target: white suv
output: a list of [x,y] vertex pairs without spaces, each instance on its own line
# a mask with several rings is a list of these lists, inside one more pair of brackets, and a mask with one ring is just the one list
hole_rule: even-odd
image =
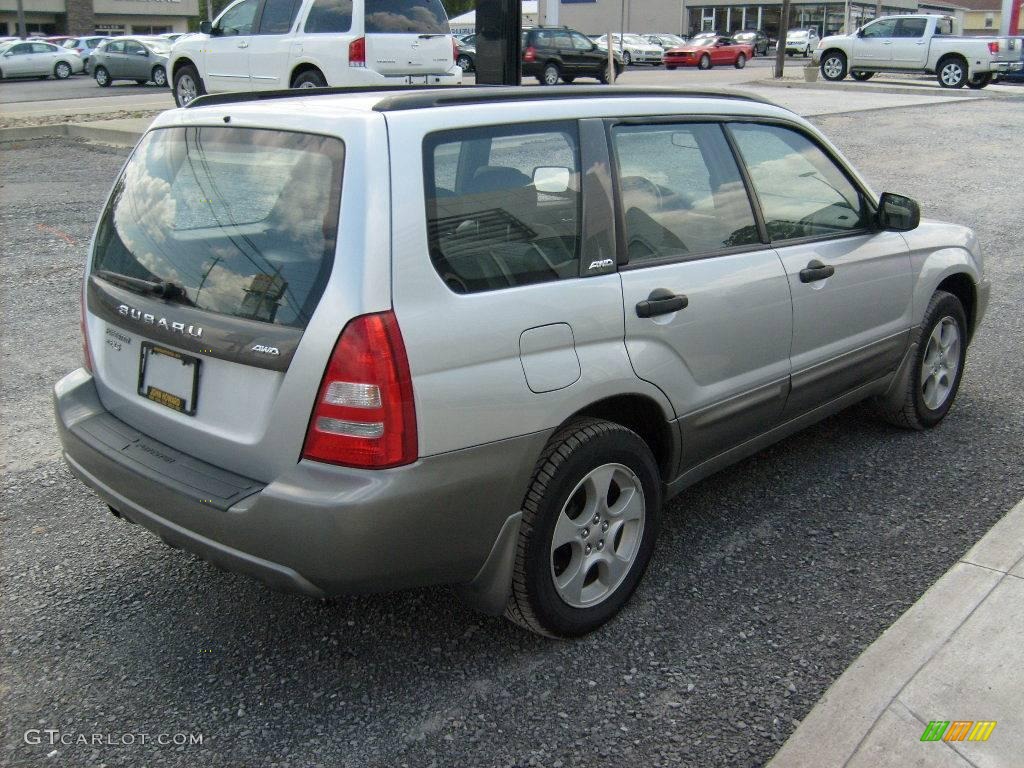
[[457,53],[442,0],[236,0],[213,22],[203,22],[201,34],[186,36],[175,43],[171,55],[171,79],[176,103],[180,106],[205,93],[341,86],[376,86],[392,84],[461,84],[462,70],[454,64]]

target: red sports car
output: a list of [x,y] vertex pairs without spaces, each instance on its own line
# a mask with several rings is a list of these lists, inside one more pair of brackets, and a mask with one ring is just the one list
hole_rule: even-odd
[[708,69],[715,65],[730,64],[739,69],[744,67],[747,61],[754,56],[753,45],[738,42],[729,37],[715,36],[716,37],[699,38],[690,44],[666,50],[664,60],[667,69],[673,70],[680,66],[696,66],[702,69]]

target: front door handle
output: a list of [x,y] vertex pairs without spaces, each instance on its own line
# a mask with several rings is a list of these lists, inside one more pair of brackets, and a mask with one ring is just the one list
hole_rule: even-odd
[[237,44],[237,47],[243,49],[248,47],[249,46],[248,42],[243,40]]
[[651,292],[647,300],[640,301],[636,305],[636,315],[641,318],[646,318],[678,311],[688,306],[688,298],[684,295],[674,293],[668,289],[658,288]]
[[836,269],[831,265],[825,265],[820,260],[815,259],[810,261],[806,268],[799,272],[799,276],[802,283],[809,283],[826,279],[832,276]]

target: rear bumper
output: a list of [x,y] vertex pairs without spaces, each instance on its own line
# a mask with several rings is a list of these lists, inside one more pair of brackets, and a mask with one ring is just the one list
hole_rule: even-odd
[[387,470],[360,470],[302,460],[268,485],[205,464],[132,429],[104,409],[90,375],[83,368],[58,381],[54,394],[57,423],[65,459],[73,472],[121,515],[161,536],[169,544],[192,552],[222,568],[251,575],[276,588],[316,596],[348,592],[363,592],[472,581],[483,567],[506,520],[517,513],[536,461],[549,434],[539,433],[423,459],[411,465]]
[[1024,68],[1024,61],[1004,62],[997,61],[991,63],[991,72],[1002,73],[1021,72]]

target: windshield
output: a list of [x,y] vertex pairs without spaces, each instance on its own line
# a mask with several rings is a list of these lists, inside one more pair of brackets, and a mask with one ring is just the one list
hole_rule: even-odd
[[808,32],[803,30],[794,30],[787,33],[787,37],[793,39],[800,39],[808,37]]
[[646,47],[651,46],[650,42],[636,35],[626,34],[623,38],[625,42],[630,44],[635,45]]
[[169,43],[165,41],[161,41],[157,42],[145,42],[146,47],[153,51],[154,53],[164,55],[169,53],[170,49]]
[[92,269],[149,282],[171,282],[183,287],[187,304],[212,312],[304,328],[318,303],[332,265],[337,233],[344,146],[339,139],[292,132],[219,127],[178,127],[153,130],[143,138],[118,181],[97,230]]

